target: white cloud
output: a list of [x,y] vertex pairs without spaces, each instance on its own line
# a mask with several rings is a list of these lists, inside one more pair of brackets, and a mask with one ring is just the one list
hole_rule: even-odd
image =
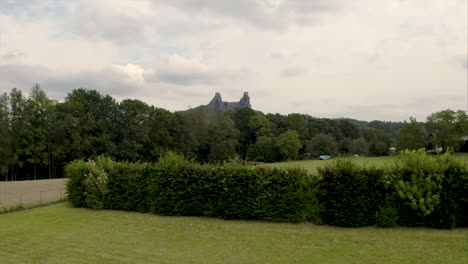
[[172,110],[178,110],[207,103],[215,91],[220,91],[226,100],[237,100],[244,90],[250,92],[252,105],[261,111],[282,113],[299,112],[319,116],[390,120],[403,120],[413,115],[422,121],[430,113],[446,108],[463,109],[466,103],[467,75],[467,4],[465,0],[448,0],[376,1],[366,0],[350,1],[268,0],[260,1],[240,0],[236,1],[180,0],[162,2],[147,0],[51,1],[15,1],[11,4],[0,4],[0,93],[15,87],[27,89],[37,82],[47,91],[63,98],[71,89],[85,86],[121,98],[139,98],[149,103]]

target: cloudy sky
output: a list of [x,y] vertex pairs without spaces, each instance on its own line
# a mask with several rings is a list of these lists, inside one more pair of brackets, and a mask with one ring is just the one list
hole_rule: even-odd
[[466,109],[468,88],[467,15],[468,8],[466,0],[254,0],[173,0],[167,1],[145,0],[0,0],[0,92],[10,91],[14,86],[26,92],[38,82],[50,97],[62,101],[71,90],[81,87],[97,90],[118,99],[133,98],[173,111],[205,104],[219,91],[225,101],[238,101],[245,90],[249,92],[253,107],[266,113],[305,113],[318,117],[349,117],[364,120],[383,120],[404,121],[413,116],[422,121],[431,113],[444,109]]

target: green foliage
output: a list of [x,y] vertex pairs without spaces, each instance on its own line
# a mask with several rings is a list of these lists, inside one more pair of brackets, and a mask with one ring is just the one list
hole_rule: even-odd
[[416,151],[403,151],[398,161],[390,167],[389,176],[393,183],[401,206],[400,211],[400,224],[412,226],[417,225],[427,225],[442,228],[452,228],[459,225],[466,225],[466,216],[465,218],[468,185],[467,168],[461,164],[447,153],[438,157],[433,157],[426,155],[424,149]]
[[107,157],[99,156],[96,161],[92,160],[88,161],[88,171],[83,182],[86,191],[85,194],[85,202],[87,207],[97,209],[103,209],[103,203],[104,197],[108,192],[108,173],[112,171],[115,165],[114,161]]
[[335,139],[331,136],[327,134],[318,134],[311,139],[306,146],[305,150],[309,153],[314,157],[318,157],[321,155],[333,155],[337,153],[338,149],[338,144]]
[[236,156],[236,148],[238,144],[238,140],[239,132],[235,127],[234,122],[229,116],[219,116],[217,121],[209,126],[209,149],[210,151],[208,157],[210,162],[219,162],[226,161]]
[[437,145],[443,147],[445,151],[451,148],[456,151],[461,147],[462,141],[461,137],[468,135],[468,117],[465,111],[459,110],[455,111],[448,109],[434,113],[427,117],[427,122],[426,127],[429,133],[433,134],[434,138],[432,144]]
[[118,209],[132,211],[151,212],[163,215],[182,215],[219,217],[227,219],[249,219],[291,221],[296,222],[305,221],[350,227],[373,225],[388,227],[397,223],[401,225],[424,225],[440,228],[449,228],[468,225],[466,219],[468,184],[468,168],[447,154],[436,158],[428,156],[421,151],[405,151],[394,164],[386,169],[360,166],[356,165],[351,158],[337,159],[324,168],[319,168],[319,177],[310,176],[305,170],[292,168],[284,169],[269,167],[255,167],[232,163],[221,165],[200,164],[181,155],[169,152],[164,155],[154,164],[145,163],[115,162],[103,156],[91,161],[76,160],[66,166],[68,198],[73,206],[96,208]]
[[376,219],[375,217],[376,224],[377,226],[384,227],[391,227],[395,225],[398,221],[399,217],[398,211],[398,207],[390,202],[387,202],[386,205],[382,206],[378,212],[376,214]]
[[411,150],[416,150],[424,147],[424,133],[421,125],[417,122],[415,118],[410,117],[410,122],[404,126],[398,131],[397,138],[397,148],[400,150],[410,149]]
[[77,207],[87,207],[86,200],[86,188],[84,182],[89,172],[89,167],[88,163],[81,159],[79,160],[75,160],[69,163],[65,167],[65,174],[68,179],[67,186],[67,198],[71,205]]
[[254,161],[267,162],[271,162],[275,160],[274,143],[274,139],[270,137],[264,136],[260,136],[257,140],[255,144],[251,145],[247,153],[247,160]]
[[126,162],[113,162],[108,158],[100,157],[95,161],[88,161],[78,160],[66,166],[66,173],[71,178],[67,187],[71,204],[75,206],[83,206],[93,208],[119,209],[146,212],[152,212],[164,215],[176,215],[211,216],[229,219],[263,219],[289,221],[295,222],[315,219],[317,212],[317,202],[315,198],[315,185],[314,180],[305,170],[293,169],[259,168],[236,164],[224,165],[201,165],[175,153],[169,152],[161,157],[155,164],[134,164]]
[[302,144],[300,140],[299,135],[296,131],[292,130],[287,130],[287,131],[277,137],[276,141],[276,145],[279,149],[280,152],[288,159],[297,159],[299,150],[302,146]]
[[388,192],[384,177],[383,169],[359,167],[348,159],[338,159],[330,166],[319,169],[319,174],[321,178],[318,184],[318,198],[321,210],[320,215],[324,223],[334,225],[356,227],[376,224],[376,215],[380,212],[386,201]]
[[352,145],[352,152],[356,154],[363,155],[367,154],[369,151],[369,145],[365,140],[363,137],[353,140]]

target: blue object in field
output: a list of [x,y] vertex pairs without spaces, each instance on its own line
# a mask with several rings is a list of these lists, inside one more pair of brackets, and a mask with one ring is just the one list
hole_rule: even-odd
[[331,156],[329,155],[323,155],[319,156],[319,159],[322,160],[327,160],[331,158]]

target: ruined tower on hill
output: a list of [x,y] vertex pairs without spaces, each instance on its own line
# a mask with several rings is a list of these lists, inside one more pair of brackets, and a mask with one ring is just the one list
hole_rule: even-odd
[[216,92],[215,95],[208,105],[207,104],[205,108],[207,112],[212,113],[217,112],[221,112],[238,108],[251,108],[249,94],[248,96],[248,92],[244,92],[243,96],[240,100],[239,102],[224,102],[221,97],[221,94],[218,92]]

